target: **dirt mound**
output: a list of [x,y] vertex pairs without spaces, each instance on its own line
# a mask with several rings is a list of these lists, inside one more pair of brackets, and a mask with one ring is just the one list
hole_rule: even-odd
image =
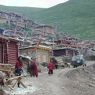
[[[77,68],[70,71],[65,74],[66,82],[64,84],[65,88],[67,88],[70,94],[71,95],[75,95],[73,94],[78,95],[95,95],[95,64],[92,65],[84,68]],[[61,77],[65,77],[63,76],[61,75]]]
[[81,80],[82,81],[86,79],[93,79],[95,76],[95,64],[92,65],[84,68],[78,68],[73,70],[66,73],[65,76],[69,79],[75,81]]

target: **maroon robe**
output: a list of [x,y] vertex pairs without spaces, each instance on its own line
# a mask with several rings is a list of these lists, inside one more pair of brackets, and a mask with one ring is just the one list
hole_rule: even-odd
[[35,61],[32,61],[31,65],[32,63],[31,68],[31,69],[33,76],[39,77],[38,76],[38,70],[37,65]]
[[48,74],[53,74],[54,63],[53,65],[53,63],[49,63],[48,66]]

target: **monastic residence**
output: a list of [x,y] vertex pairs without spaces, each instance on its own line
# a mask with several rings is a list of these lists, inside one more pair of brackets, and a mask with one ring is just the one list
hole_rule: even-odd
[[75,55],[78,51],[78,49],[70,48],[62,47],[64,48],[58,48],[53,50],[53,56],[58,57],[59,56],[63,56],[61,57],[67,56],[71,57]]
[[32,31],[33,31],[32,36],[33,41],[36,41],[40,39],[43,41],[47,41],[45,40],[49,41],[53,40],[53,37],[55,32],[55,28],[51,26],[47,25],[40,25],[36,27],[34,27]]
[[90,58],[90,55],[92,58],[93,54],[95,57],[95,48],[94,50],[95,46],[95,41],[89,41],[85,40],[83,41],[72,37],[66,36],[68,35],[64,36],[61,35],[62,37],[57,38],[53,41],[56,43],[53,48],[53,56],[55,56],[58,60],[60,56],[61,60],[63,57],[68,56],[70,58],[76,54],[78,51],[80,55],[81,54],[86,58]]
[[2,23],[7,23],[9,16],[6,12],[2,12],[1,10],[0,15],[0,23],[1,23],[4,24]]
[[47,62],[48,63],[50,59],[50,55],[51,49],[49,46],[39,45],[38,47],[34,46],[25,47],[23,48],[19,48],[19,55],[28,56],[32,58],[36,58],[36,60],[38,63]]
[[77,53],[79,53],[80,47],[78,44],[79,41],[77,39],[70,37],[66,35],[67,36],[61,35],[62,37],[57,38],[53,41],[56,43],[53,47],[53,52],[52,53],[55,58],[56,58],[59,63],[63,63],[64,60],[63,59],[71,60],[72,57]]
[[24,23],[26,28],[35,27],[39,25],[37,24],[32,20],[24,19]]
[[10,23],[8,24],[15,25],[18,29],[18,27],[25,28],[24,17],[19,15],[20,14],[13,13],[9,13],[10,17],[9,19]]
[[75,55],[75,52],[79,50],[77,49],[80,49],[80,45],[79,47],[78,42],[76,39],[72,38],[64,37],[64,39],[55,40],[56,45],[55,45],[53,50],[54,54],[54,56],[71,56]]
[[18,56],[18,40],[13,39],[15,38],[8,37],[0,36],[0,63],[4,63],[15,64]]
[[8,13],[6,12],[0,11],[0,22],[1,24],[5,24],[9,25],[10,29],[11,28],[13,27],[13,29],[15,25],[15,28],[19,29],[17,28],[23,28],[21,29],[25,28],[29,28],[38,26],[38,24],[37,24],[31,20],[29,20],[26,18],[16,13],[10,12],[12,13]]
[[4,30],[2,34],[2,35],[10,37],[19,38],[24,36],[24,33],[19,31],[12,30],[6,29],[8,30]]
[[27,39],[24,38],[24,33],[19,31],[11,30],[6,29],[8,30],[6,30],[0,29],[0,35],[5,37],[14,39],[20,41],[18,43],[18,47],[22,47],[29,46],[31,43],[31,41]]

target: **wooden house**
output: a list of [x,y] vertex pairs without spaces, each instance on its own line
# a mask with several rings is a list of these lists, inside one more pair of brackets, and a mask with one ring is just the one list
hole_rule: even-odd
[[53,56],[57,57],[62,56],[62,57],[67,56],[71,57],[75,55],[78,51],[78,49],[73,48],[69,47],[71,48],[65,48],[67,47],[63,48],[65,47],[61,48],[55,49],[53,51]]
[[45,62],[49,62],[50,58],[50,54],[51,48],[43,45],[39,45],[35,50],[35,46],[32,46],[21,48],[19,50],[20,55],[28,56],[32,58],[33,57],[35,57],[37,62],[40,63]]
[[18,41],[12,38],[1,36],[0,37],[0,63],[4,63],[15,64],[18,56],[18,43],[17,45]]
[[54,51],[53,49],[54,53],[54,56],[70,56],[70,57],[74,55],[75,55],[76,51],[77,53],[78,51],[81,47],[80,43],[79,45],[79,40],[75,38],[71,37],[70,37],[67,35],[63,35],[63,37],[59,39],[57,39],[54,41],[56,44],[54,47]]
[[7,22],[7,19],[8,17],[7,13],[3,12],[0,12],[0,23],[2,24]]

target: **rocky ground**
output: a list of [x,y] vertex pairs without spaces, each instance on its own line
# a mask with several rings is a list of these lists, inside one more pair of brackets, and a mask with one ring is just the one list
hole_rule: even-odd
[[[25,88],[21,87],[22,88],[17,88],[22,91],[22,93],[16,94],[12,94],[10,90],[10,94],[7,95],[94,95],[95,95],[95,90],[94,92],[95,86],[95,66],[94,62],[87,62],[87,64],[88,66],[84,68],[82,67],[74,68],[70,68],[60,69],[54,70],[54,74],[49,76],[47,72],[47,70],[43,70],[42,73],[39,74],[38,78],[34,77],[30,77],[30,76],[24,78],[23,81],[25,85],[27,85],[28,88],[33,88],[35,89],[31,89],[29,90],[34,90],[30,93],[28,92],[25,94],[24,92]],[[13,92],[15,92],[16,87],[14,90]]]

